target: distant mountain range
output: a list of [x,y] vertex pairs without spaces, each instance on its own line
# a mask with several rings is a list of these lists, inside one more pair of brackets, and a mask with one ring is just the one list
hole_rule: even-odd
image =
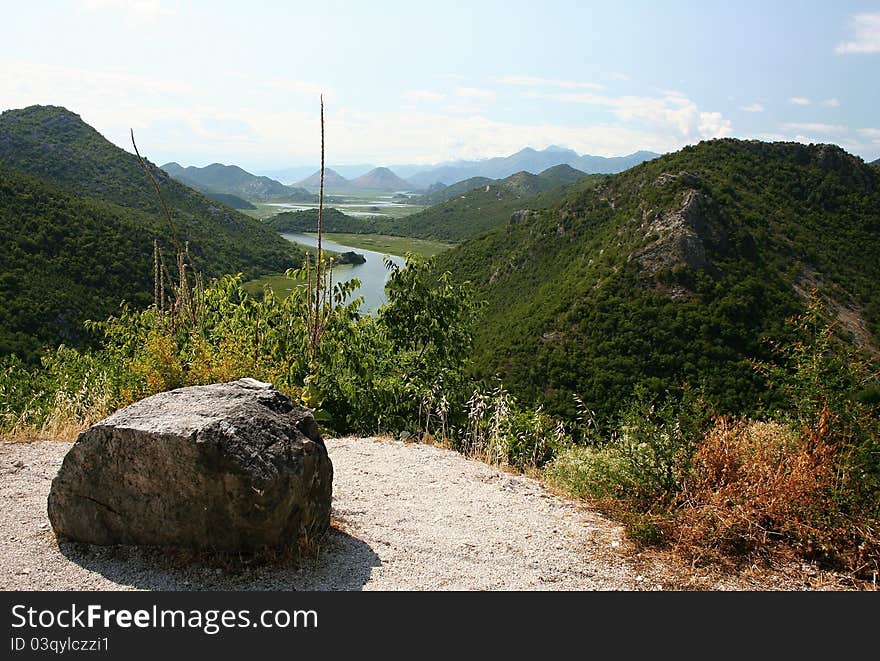
[[[411,202],[428,206],[423,211],[400,218],[350,216],[332,207],[325,209],[324,228],[327,232],[362,234],[372,233],[430,239],[454,244],[475,237],[496,226],[506,224],[514,213],[522,215],[557,204],[568,195],[593,187],[607,177],[603,175],[586,175],[566,165],[552,167],[538,175],[522,171],[500,180],[473,178],[448,187],[439,184],[436,189],[423,196],[411,198]],[[315,210],[283,212],[266,221],[265,225],[280,232],[295,231],[312,231],[315,226]]]
[[520,171],[539,173],[551,167],[564,164],[588,174],[604,174],[621,172],[645,161],[655,159],[659,154],[653,152],[641,151],[626,156],[609,158],[589,155],[578,155],[576,151],[553,146],[540,151],[527,147],[509,156],[473,161],[459,161],[429,168],[408,177],[408,181],[416,187],[426,187],[438,182],[449,185],[468,178],[481,176],[493,179],[504,178]]
[[[463,160],[446,162],[428,166],[408,164],[390,165],[387,169],[408,184],[403,188],[396,188],[392,190],[425,190],[438,183],[450,185],[476,177],[495,180],[504,178],[521,171],[537,174],[557,165],[567,165],[588,174],[608,174],[620,172],[646,161],[656,158],[659,154],[647,151],[639,151],[626,156],[608,158],[586,154],[580,155],[572,150],[552,145],[542,150],[527,147],[509,156],[478,160]],[[296,167],[265,173],[280,180],[307,188],[317,188],[309,183],[314,175],[304,179],[309,173],[314,172],[315,167]],[[344,179],[355,180],[368,171],[377,169],[370,165],[331,166],[334,174]],[[344,182],[339,181],[336,189],[341,189]]]
[[176,180],[211,196],[218,194],[232,195],[250,202],[283,201],[316,201],[313,194],[302,188],[290,187],[268,177],[254,175],[237,166],[215,163],[202,168],[191,166],[185,168],[175,162],[170,162],[160,167]]
[[[376,191],[391,192],[410,191],[413,187],[411,183],[401,178],[389,169],[384,167],[374,168],[358,177],[350,180],[345,178],[332,168],[325,168],[324,181],[325,191],[339,192],[350,191]],[[313,191],[318,190],[320,186],[320,169],[303,180],[296,182],[296,186]]]
[[439,183],[433,185],[426,194],[410,198],[409,203],[427,206],[432,206],[456,198],[462,198],[471,191],[485,187],[487,193],[494,185],[503,191],[506,197],[512,195],[518,197],[537,194],[562,185],[575,182],[586,176],[586,174],[567,165],[560,165],[549,168],[537,175],[522,170],[501,180],[495,180],[484,177],[473,177],[449,186]]

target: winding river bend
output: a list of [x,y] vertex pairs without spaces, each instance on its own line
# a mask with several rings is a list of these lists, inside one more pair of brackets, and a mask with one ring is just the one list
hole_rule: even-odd
[[[343,252],[354,251],[363,255],[366,259],[365,263],[357,265],[346,265],[334,269],[334,279],[344,282],[356,278],[360,280],[361,285],[354,295],[365,298],[360,309],[366,313],[373,313],[387,301],[384,288],[390,272],[385,268],[382,253],[360,248],[354,248],[324,238],[321,245],[324,249],[336,252]],[[299,233],[282,233],[283,238],[306,247],[315,249],[317,245],[317,236]],[[391,261],[398,265],[403,265],[406,261],[400,256],[388,255]]]

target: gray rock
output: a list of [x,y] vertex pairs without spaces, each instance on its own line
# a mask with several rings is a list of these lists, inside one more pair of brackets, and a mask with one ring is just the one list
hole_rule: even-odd
[[512,225],[518,224],[522,224],[528,222],[532,214],[531,210],[526,209],[522,209],[512,213],[509,223]]
[[48,517],[57,536],[77,541],[106,545],[119,543],[185,547],[226,551],[254,550],[267,547],[281,548],[322,535],[329,527],[333,468],[312,414],[272,387],[250,378],[227,383],[182,388],[138,401],[82,432],[64,459],[62,467],[52,483],[48,501]]

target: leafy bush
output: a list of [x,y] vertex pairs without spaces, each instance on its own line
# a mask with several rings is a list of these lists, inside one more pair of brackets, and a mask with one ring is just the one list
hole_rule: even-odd
[[308,293],[300,287],[283,300],[268,290],[259,298],[250,296],[241,288],[241,277],[226,276],[203,290],[185,278],[174,293],[174,305],[164,309],[134,310],[125,306],[118,315],[89,326],[100,337],[99,348],[87,352],[63,347],[44,355],[42,369],[30,369],[18,360],[6,359],[0,371],[0,430],[52,436],[63,420],[65,430],[80,428],[135,400],[176,387],[223,381],[248,376],[270,382],[297,398],[307,399],[327,428],[335,432],[384,431],[419,426],[419,406],[442,386],[442,395],[448,402],[466,402],[461,377],[470,345],[470,327],[477,307],[466,286],[452,286],[444,276],[437,277],[424,265],[411,256],[407,268],[393,271],[388,288],[389,304],[375,317],[359,315],[359,299],[350,300],[358,282],[336,283],[325,305],[323,336],[312,364],[307,323]]

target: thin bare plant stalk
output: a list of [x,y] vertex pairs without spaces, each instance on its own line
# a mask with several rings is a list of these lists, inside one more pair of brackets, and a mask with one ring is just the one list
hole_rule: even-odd
[[159,259],[158,240],[154,239],[154,252],[153,256],[154,276],[154,296],[153,300],[154,308],[159,309],[159,294],[160,282]]
[[324,187],[325,175],[325,140],[324,117],[323,95],[320,95],[321,149],[320,185],[319,190],[318,227],[317,249],[318,253],[317,257],[319,281],[323,287],[323,281],[321,278],[321,272],[323,259],[322,246],[323,220]]
[[172,238],[178,251],[183,250],[177,237],[177,233],[169,210],[157,182],[145,160],[140,154],[134,138],[133,129],[130,129],[131,139],[133,147],[142,167],[150,179],[160,201],[165,217],[170,229]]
[[329,313],[332,317],[333,305],[333,271],[334,261],[332,257],[329,261],[329,280],[328,284],[329,294]]

